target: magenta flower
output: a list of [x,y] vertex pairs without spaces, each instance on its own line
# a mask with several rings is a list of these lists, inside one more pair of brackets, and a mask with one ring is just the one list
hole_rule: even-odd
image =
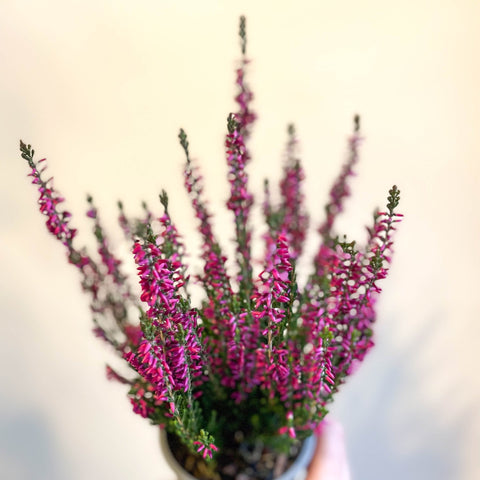
[[218,451],[218,449],[215,445],[211,443],[207,446],[198,441],[194,441],[193,444],[198,446],[197,450],[197,453],[201,453],[204,459],[208,457],[211,459],[213,455],[213,451],[214,452]]

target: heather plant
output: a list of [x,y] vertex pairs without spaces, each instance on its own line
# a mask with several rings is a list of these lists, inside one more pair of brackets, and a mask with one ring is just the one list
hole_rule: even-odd
[[[334,225],[348,195],[361,141],[359,116],[355,116],[353,133],[348,142],[349,155],[330,192],[323,223],[318,227],[318,247],[313,257],[311,273],[303,284],[297,282],[297,262],[303,253],[309,222],[303,191],[304,172],[297,153],[297,138],[294,126],[288,126],[284,171],[279,185],[280,202],[271,201],[271,185],[265,180],[262,207],[265,225],[255,240],[264,242],[264,255],[260,262],[252,258],[253,229],[250,218],[254,197],[250,190],[247,169],[251,155],[247,142],[256,116],[251,108],[252,94],[245,77],[247,69],[245,18],[240,21],[241,58],[236,73],[238,111],[227,116],[225,145],[230,195],[225,204],[234,219],[235,269],[230,271],[221,241],[215,232],[198,165],[192,158],[187,134],[181,129],[178,137],[185,156],[184,181],[199,227],[203,271],[192,276],[186,263],[186,248],[170,214],[167,192],[162,191],[159,197],[163,213],[157,217],[145,204],[143,218],[130,218],[119,201],[119,225],[131,244],[141,292],[137,296],[118,259],[112,251],[92,196],[88,196],[88,213],[99,248],[95,255],[75,244],[76,231],[71,225],[70,214],[60,206],[64,199],[45,175],[46,159],[35,161],[33,148],[20,141],[21,156],[29,163],[31,182],[38,187],[40,212],[45,215],[47,228],[65,247],[69,262],[79,270],[82,288],[89,296],[95,334],[109,344],[131,367],[131,375],[122,375],[107,365],[107,376],[128,386],[128,393],[134,412],[174,434],[187,448],[208,460],[233,443],[254,443],[257,439],[281,452],[317,429],[327,412],[328,404],[356,365],[373,345],[372,333],[377,295],[381,292],[378,282],[386,277],[392,254],[392,235],[402,215],[396,214],[400,191],[393,185],[384,211],[375,211],[365,246],[336,235]],[[190,289],[198,287],[204,291],[200,305],[192,304]]]

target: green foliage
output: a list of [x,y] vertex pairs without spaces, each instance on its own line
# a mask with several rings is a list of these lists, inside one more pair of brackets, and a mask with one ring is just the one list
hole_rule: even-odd
[[390,216],[393,216],[394,212],[394,209],[398,206],[400,198],[400,192],[396,185],[394,185],[389,191],[389,195],[387,198],[388,202],[387,207],[389,211]]

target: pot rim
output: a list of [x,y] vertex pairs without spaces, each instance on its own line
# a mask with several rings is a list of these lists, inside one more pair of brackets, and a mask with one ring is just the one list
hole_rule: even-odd
[[[306,470],[313,456],[317,441],[316,436],[312,434],[312,435],[304,440],[301,450],[289,468],[280,476],[275,478],[274,480],[292,480],[296,479],[298,474],[302,469],[302,468]],[[165,429],[160,429],[160,442],[165,459],[170,468],[177,474],[179,479],[184,480],[198,480],[198,479],[185,470],[178,462],[171,451],[167,438],[167,433]]]

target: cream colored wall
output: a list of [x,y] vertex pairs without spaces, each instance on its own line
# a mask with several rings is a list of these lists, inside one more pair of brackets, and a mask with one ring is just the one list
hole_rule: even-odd
[[[216,230],[229,240],[228,215],[220,211],[227,193],[223,147],[226,116],[233,108],[233,68],[238,55],[237,16],[247,14],[251,63],[250,79],[259,116],[252,142],[254,161],[250,169],[253,188],[259,193],[264,175],[278,176],[286,123],[296,121],[307,176],[308,201],[316,222],[320,221],[327,190],[344,156],[353,113],[361,113],[366,137],[348,211],[339,229],[360,237],[374,207],[384,202],[388,188],[396,182],[401,189],[405,220],[399,231],[394,263],[379,306],[377,347],[338,398],[334,414],[344,422],[355,479],[445,479],[472,480],[480,478],[480,385],[477,366],[480,335],[478,288],[480,113],[480,4],[477,0],[357,1],[165,1],[12,1],[0,1],[0,197],[1,221],[0,326],[0,477],[11,479],[172,479],[160,457],[156,430],[131,412],[123,387],[105,381],[103,363],[116,361],[92,335],[87,303],[79,291],[76,272],[66,263],[62,249],[49,237],[35,208],[36,193],[25,177],[28,169],[17,153],[19,137],[35,146],[39,156],[48,156],[50,170],[86,240],[89,225],[83,218],[85,192],[93,193],[104,217],[114,218],[116,200],[121,197],[130,211],[137,211],[141,198],[156,206],[157,193],[164,187],[170,192],[173,216],[190,239],[192,219],[182,186],[181,167],[183,160],[176,136],[181,125],[189,132],[192,152],[201,162],[213,208],[220,212]],[[107,225],[120,237],[112,219]]]

